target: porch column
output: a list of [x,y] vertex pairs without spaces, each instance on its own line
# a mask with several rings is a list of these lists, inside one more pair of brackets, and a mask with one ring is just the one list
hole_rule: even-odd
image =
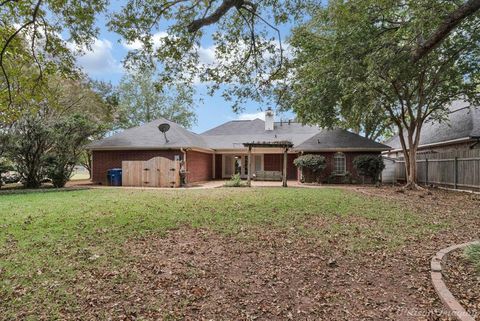
[[251,171],[252,165],[251,167],[252,160],[252,156],[251,151],[252,147],[250,145],[248,148],[248,155],[247,174],[247,185],[250,186],[251,186]]
[[287,163],[288,157],[287,150],[288,152],[288,147],[285,147],[284,149],[283,162],[282,185],[283,187],[287,187]]

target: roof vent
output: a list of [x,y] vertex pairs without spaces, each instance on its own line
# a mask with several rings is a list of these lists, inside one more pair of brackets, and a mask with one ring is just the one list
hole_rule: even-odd
[[166,133],[170,128],[170,124],[166,123],[163,123],[158,126],[159,131],[163,133],[164,134],[165,142],[165,143],[169,143],[169,140],[167,138]]

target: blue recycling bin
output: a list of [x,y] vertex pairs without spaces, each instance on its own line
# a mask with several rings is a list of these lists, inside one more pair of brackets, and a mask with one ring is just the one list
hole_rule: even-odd
[[122,186],[122,169],[120,168],[112,168],[114,169],[109,169],[107,172],[107,179],[108,185],[113,186]]

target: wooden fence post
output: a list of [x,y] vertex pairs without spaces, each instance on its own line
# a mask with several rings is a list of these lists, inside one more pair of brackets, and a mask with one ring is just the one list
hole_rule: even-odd
[[428,179],[429,169],[428,171],[429,163],[428,158],[426,158],[425,161],[425,184],[427,187],[429,182]]
[[458,157],[454,157],[454,189],[458,189]]
[[282,185],[283,187],[287,187],[287,166],[288,156],[287,151],[288,153],[288,149],[286,146],[284,150],[283,161],[283,166],[282,181]]
[[252,165],[251,167],[252,159],[252,148],[250,145],[248,148],[248,162],[246,167],[247,169],[247,186],[251,187],[251,171]]

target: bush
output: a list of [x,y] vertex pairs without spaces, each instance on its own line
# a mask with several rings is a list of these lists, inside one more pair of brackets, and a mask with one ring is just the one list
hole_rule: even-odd
[[[294,165],[302,170],[302,177],[301,181],[303,182],[307,181],[311,182],[316,180],[318,184],[320,182],[320,178],[319,174],[326,168],[326,162],[324,157],[320,155],[307,154],[298,157],[293,161]],[[303,172],[304,170],[307,170],[306,174]]]
[[46,175],[51,181],[54,187],[59,188],[64,187],[70,178],[74,167],[75,163],[70,162],[67,160],[57,158],[53,156],[48,156],[45,161],[45,171]]
[[307,168],[316,173],[323,171],[326,167],[325,157],[319,155],[308,154],[300,156],[294,160],[294,165],[299,168],[303,169]]
[[363,156],[359,156],[354,159],[353,164],[358,174],[367,177],[371,178],[373,183],[377,183],[381,173],[385,167],[385,165],[381,156],[365,155]]
[[227,181],[224,186],[229,187],[242,187],[246,186],[246,182],[245,184],[241,179],[241,178],[240,174],[235,174],[231,177],[230,181]]

